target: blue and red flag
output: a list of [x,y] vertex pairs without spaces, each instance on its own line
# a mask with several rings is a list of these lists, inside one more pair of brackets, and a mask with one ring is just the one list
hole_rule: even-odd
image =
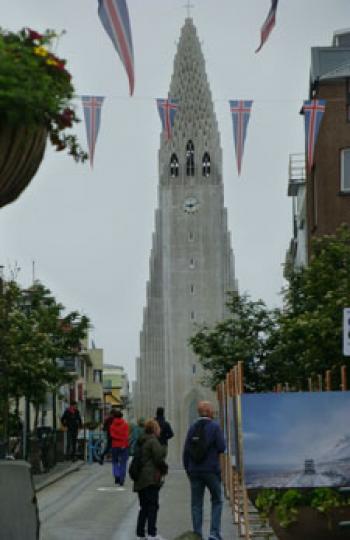
[[229,101],[233,124],[233,131],[235,147],[236,158],[237,164],[238,172],[239,176],[241,172],[241,166],[243,157],[244,147],[251,110],[253,100],[232,100]]
[[308,168],[310,172],[314,162],[314,152],[318,134],[320,126],[325,110],[326,100],[318,100],[314,99],[309,101],[304,101],[302,112],[305,118],[305,127],[306,149]]
[[174,125],[175,116],[178,109],[177,102],[172,99],[160,99],[159,97],[156,101],[163,128],[163,131],[165,131],[167,140],[171,139],[172,135],[172,129]]
[[101,118],[101,111],[104,99],[104,97],[98,96],[81,96],[83,106],[85,121],[88,145],[89,149],[89,156],[91,168],[93,165],[95,146],[100,126]]
[[129,81],[130,95],[132,95],[134,90],[134,66],[133,47],[128,8],[125,0],[99,0],[98,13],[101,21],[115,48],[118,53],[127,73]]
[[276,14],[278,2],[278,0],[272,0],[272,4],[268,14],[261,29],[261,41],[259,46],[256,50],[255,53],[259,52],[262,47],[267,40],[271,32],[275,25],[276,19]]

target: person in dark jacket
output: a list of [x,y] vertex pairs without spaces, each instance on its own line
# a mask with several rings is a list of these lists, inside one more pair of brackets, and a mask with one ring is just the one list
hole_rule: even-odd
[[160,433],[159,440],[161,445],[167,447],[168,445],[168,440],[172,438],[174,435],[172,428],[169,422],[165,420],[164,412],[164,408],[162,407],[158,407],[156,411],[156,415],[155,419],[158,423],[160,427]]
[[136,532],[137,538],[141,540],[146,538],[146,526],[147,524],[148,540],[165,540],[157,534],[157,518],[159,507],[159,490],[163,483],[163,477],[167,472],[167,465],[164,460],[166,455],[166,447],[161,445],[159,440],[160,432],[160,425],[153,419],[146,421],[144,433],[139,439],[139,443],[142,448],[142,465],[140,475],[134,483],[133,490],[138,493],[140,508],[138,516]]
[[61,422],[63,426],[67,429],[67,443],[66,458],[69,459],[69,456],[74,462],[75,460],[76,448],[78,433],[82,426],[82,422],[80,414],[77,405],[77,401],[72,401],[69,406],[64,412],[61,418]]
[[119,409],[114,414],[114,418],[110,426],[109,431],[112,441],[112,467],[115,480],[115,484],[123,486],[125,480],[128,457],[129,437],[129,425],[123,418],[123,414]]
[[144,434],[145,418],[143,417],[139,417],[136,424],[132,424],[130,427],[129,440],[129,455],[132,456],[134,455],[137,442],[142,435]]
[[[193,528],[194,532],[202,538],[203,514],[203,504],[205,488],[209,490],[211,497],[211,514],[210,533],[209,540],[222,540],[221,533],[222,495],[220,461],[220,454],[225,451],[225,443],[223,433],[218,423],[213,420],[213,405],[208,401],[199,401],[198,406],[199,418],[191,426],[188,431],[185,442],[183,452],[183,464],[190,481],[191,489],[191,508]],[[198,463],[191,456],[191,449],[190,449],[192,437],[198,427],[198,422],[203,422],[206,452],[202,460]]]

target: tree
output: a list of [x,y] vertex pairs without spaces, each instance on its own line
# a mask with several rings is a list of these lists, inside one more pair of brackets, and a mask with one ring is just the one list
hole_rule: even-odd
[[274,324],[274,319],[262,300],[252,302],[247,294],[240,295],[235,291],[228,293],[227,306],[231,316],[223,321],[216,324],[212,329],[205,325],[201,327],[195,335],[190,338],[190,344],[195,354],[199,356],[202,365],[207,373],[205,383],[213,388],[224,378],[227,372],[240,361],[244,362],[245,377],[246,385],[250,390],[261,390],[266,386],[262,373],[266,351],[266,340],[269,335]]
[[266,365],[266,370],[280,376],[280,382],[288,381],[300,389],[306,388],[307,378],[322,373],[329,369],[334,369],[339,374],[339,368],[345,361],[342,352],[342,328],[343,308],[350,306],[350,230],[346,225],[337,230],[336,234],[315,238],[312,244],[312,255],[309,266],[289,275],[289,286],[284,292],[284,309],[279,313],[276,333],[270,337],[271,354]]
[[56,358],[74,356],[79,352],[79,341],[85,337],[89,323],[88,318],[74,311],[66,315],[62,314],[64,308],[41,283],[36,282],[28,290],[23,290],[13,281],[6,284],[0,298],[0,393],[2,400],[3,431],[7,432],[9,402],[11,398],[17,399],[23,395],[37,407],[44,402],[48,391],[54,391],[65,382],[71,381],[71,377],[63,368],[56,366]]

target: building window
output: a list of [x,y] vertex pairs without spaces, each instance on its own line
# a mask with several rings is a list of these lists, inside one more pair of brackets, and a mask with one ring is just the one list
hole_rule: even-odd
[[192,141],[191,140],[187,142],[186,151],[186,170],[187,176],[194,176],[195,171],[194,158],[194,145]]
[[178,177],[179,173],[179,166],[178,159],[176,154],[172,154],[170,161],[170,176],[173,178]]
[[341,151],[341,191],[344,192],[350,192],[350,148],[346,148]]
[[194,234],[191,230],[188,234],[188,240],[190,241],[194,241]]
[[192,366],[192,374],[195,375],[196,373],[196,366],[194,363]]
[[210,175],[211,169],[210,156],[208,152],[205,152],[202,162],[202,175],[205,177],[209,177]]
[[194,259],[192,258],[190,259],[190,263],[189,265],[190,269],[194,269],[195,267]]
[[192,283],[190,286],[190,290],[191,294],[194,294],[194,286]]
[[96,383],[102,383],[102,371],[100,370],[93,370],[93,382]]
[[195,320],[195,315],[194,311],[191,311],[190,317],[192,321]]
[[350,79],[347,79],[346,92],[346,117],[348,122],[350,122]]

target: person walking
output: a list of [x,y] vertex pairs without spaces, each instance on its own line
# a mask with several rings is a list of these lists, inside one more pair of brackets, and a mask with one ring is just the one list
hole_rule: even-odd
[[76,448],[78,433],[82,426],[82,422],[79,410],[78,410],[76,401],[71,401],[70,405],[64,412],[61,418],[61,422],[63,426],[67,429],[67,440],[66,459],[71,458],[74,462],[76,459]]
[[119,410],[117,410],[113,413],[114,417],[112,422],[110,425],[109,431],[112,441],[112,469],[115,480],[115,484],[123,486],[124,484],[126,473],[126,469],[128,458],[129,434],[129,427],[127,422],[123,418],[123,413]]
[[[153,419],[146,421],[144,434],[139,438],[138,443],[141,447],[142,456],[141,459],[141,469],[137,478],[134,482],[133,490],[138,493],[140,508],[137,521],[136,535],[138,540],[146,539],[151,540],[165,540],[157,534],[157,519],[159,507],[159,492],[162,485],[164,475],[167,474],[168,467],[165,461],[166,451],[166,447],[160,444],[159,438],[160,434],[160,425]],[[147,528],[147,537],[146,534],[146,526]]]
[[210,532],[209,540],[222,540],[221,533],[222,495],[220,460],[219,455],[225,451],[225,442],[223,433],[218,423],[213,420],[213,406],[211,402],[207,401],[200,401],[198,404],[198,410],[199,418],[190,426],[186,438],[183,451],[183,464],[189,479],[191,488],[191,509],[193,529],[202,539],[203,515],[203,506],[205,487],[209,490],[211,497],[211,509]]
[[156,414],[155,419],[158,423],[160,427],[160,433],[159,440],[161,445],[167,447],[168,445],[168,440],[172,438],[174,435],[174,433],[170,424],[165,418],[164,413],[164,407],[158,407],[156,411]]
[[134,455],[135,449],[136,444],[139,439],[144,433],[145,420],[144,417],[140,417],[139,419],[138,417],[137,423],[132,424],[130,431],[129,438],[129,455],[132,456]]
[[115,415],[116,409],[112,407],[110,413],[105,419],[103,423],[103,430],[106,434],[107,439],[106,446],[103,452],[100,457],[99,461],[100,465],[103,465],[105,456],[112,451],[112,439],[110,433],[110,427],[115,417]]

